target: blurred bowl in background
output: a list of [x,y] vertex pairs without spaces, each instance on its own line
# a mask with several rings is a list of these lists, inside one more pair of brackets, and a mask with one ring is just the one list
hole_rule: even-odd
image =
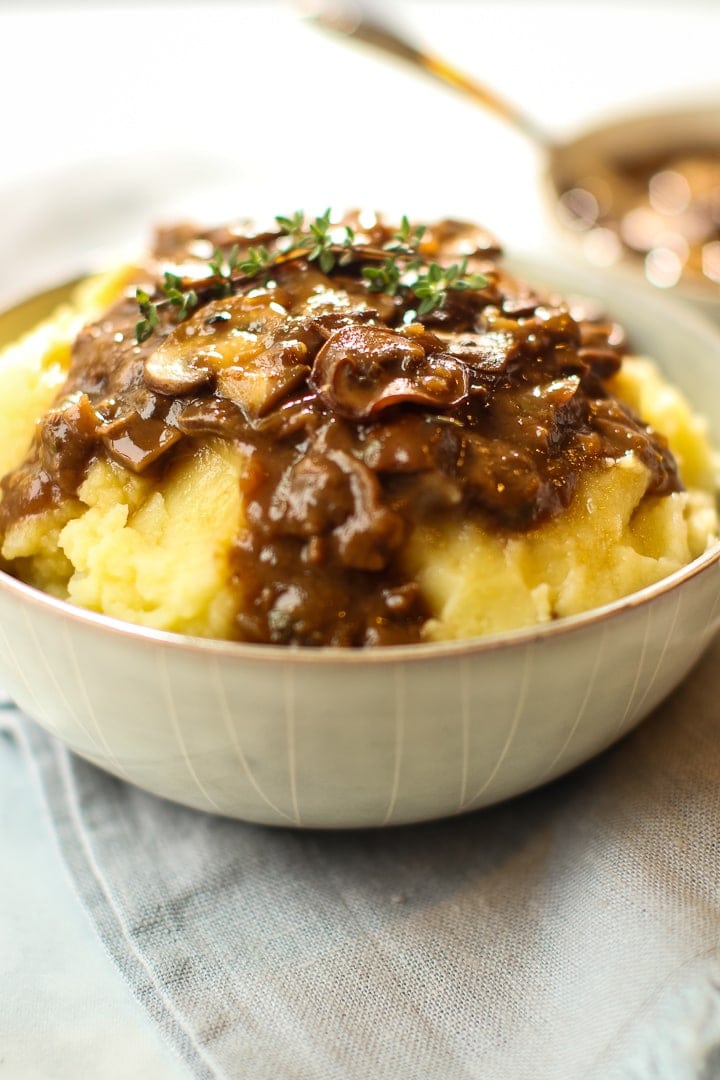
[[631,279],[641,280],[695,304],[713,318],[720,319],[720,101],[691,107],[658,109],[597,127],[575,140],[552,150],[549,165],[549,195],[554,221],[585,259],[597,267],[614,267]]

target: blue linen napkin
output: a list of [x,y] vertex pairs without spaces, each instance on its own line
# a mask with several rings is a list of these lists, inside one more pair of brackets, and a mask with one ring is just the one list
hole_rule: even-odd
[[720,709],[718,705],[719,640],[685,684],[645,725],[598,759],[545,789],[461,819],[382,831],[328,833],[275,830],[221,819],[172,805],[112,778],[72,755],[32,723],[16,715],[39,770],[60,846],[82,901],[111,956],[148,1012],[197,1078],[250,1078],[254,1080],[417,1080],[633,1078],[708,1080],[720,1076]]

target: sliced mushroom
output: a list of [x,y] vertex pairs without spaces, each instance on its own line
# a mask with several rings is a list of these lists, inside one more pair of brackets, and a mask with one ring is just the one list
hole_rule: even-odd
[[580,377],[576,373],[535,387],[532,392],[532,396],[549,405],[554,409],[559,409],[566,405],[576,394],[580,385]]
[[168,395],[175,395],[191,393],[211,381],[213,372],[203,352],[195,351],[194,342],[189,347],[185,334],[180,334],[176,331],[172,334],[144,361],[144,376],[146,384],[156,392]]
[[485,333],[454,335],[449,335],[446,341],[446,350],[453,356],[461,360],[476,371],[485,374],[494,375],[504,372],[517,354],[518,350],[516,337],[508,330],[492,330]]
[[183,432],[156,417],[145,419],[134,413],[108,424],[105,432],[100,428],[101,439],[109,453],[115,460],[135,473],[141,473],[156,461],[183,437]]
[[234,365],[219,373],[217,380],[217,391],[219,395],[238,404],[249,419],[263,417],[283,398],[300,385],[310,372],[310,366],[303,361],[307,354],[307,347],[300,341],[284,341],[276,343],[249,360],[245,357],[243,363]]
[[239,406],[229,400],[206,395],[187,401],[178,415],[177,426],[183,433],[194,436],[211,435],[229,439],[238,437],[247,427],[245,416]]
[[272,343],[272,333],[281,326],[286,316],[285,310],[273,301],[269,292],[253,295],[239,295],[205,305],[189,319],[180,323],[144,362],[145,384],[160,394],[177,395],[192,393],[212,381],[218,372],[232,365],[246,364]]
[[403,402],[442,409],[460,403],[469,393],[469,371],[461,361],[444,353],[427,354],[421,344],[405,335],[392,330],[374,326],[350,326],[338,330],[329,338],[316,357],[312,371],[311,381],[321,398],[339,414],[352,419],[372,417],[387,407]]

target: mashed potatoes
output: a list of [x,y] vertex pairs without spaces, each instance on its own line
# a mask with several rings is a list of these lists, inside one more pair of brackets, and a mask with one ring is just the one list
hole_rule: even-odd
[[651,360],[626,356],[620,373],[614,379],[616,393],[659,431],[665,433],[688,489],[662,497],[646,498],[647,471],[632,453],[587,474],[567,513],[517,537],[488,533],[469,521],[459,529],[418,530],[407,553],[414,573],[429,599],[435,616],[426,626],[426,635],[433,640],[464,638],[541,623],[601,606],[662,579],[702,554],[717,537],[716,483],[717,463],[708,441],[703,420],[693,413],[684,397],[662,377]]
[[[466,638],[544,622],[593,608],[657,581],[699,556],[717,537],[715,464],[703,423],[648,360],[626,357],[620,370],[608,377],[609,388],[653,429],[665,434],[685,489],[648,493],[652,473],[633,448],[616,456],[601,455],[582,471],[566,507],[516,528],[490,522],[486,505],[481,513],[440,512],[417,521],[405,537],[395,561],[405,580],[419,584],[425,614],[418,621],[418,639]],[[183,441],[163,458],[162,470],[129,467],[117,454],[92,453],[77,489],[9,520],[1,535],[0,566],[49,593],[95,611],[149,627],[213,637],[239,637],[238,614],[247,606],[246,581],[235,554],[248,528],[248,508],[254,496],[253,457],[243,437],[223,439],[209,429]],[[72,344],[82,325],[96,318],[127,285],[127,271],[88,282],[51,318],[0,354],[0,476],[22,468],[38,422],[56,399],[70,367]],[[303,536],[305,568],[323,546],[312,537],[328,535],[329,525],[313,530],[301,522],[291,536]],[[270,626],[279,627],[284,612],[295,618],[290,589],[275,601]],[[300,489],[310,510],[330,494],[326,477],[321,498],[309,501],[316,475],[308,472]],[[355,576],[372,570],[371,557],[364,552],[345,560]],[[299,503],[285,473],[279,484],[287,505]],[[331,448],[334,463],[347,475],[346,448]],[[239,380],[237,354],[218,378]],[[317,588],[327,580],[318,555]],[[393,595],[406,597],[402,582]],[[345,617],[337,603],[334,618]]]
[[[149,480],[112,461],[98,460],[91,465],[75,499],[16,521],[6,532],[0,554],[0,566],[45,591],[89,609],[154,628],[213,637],[230,637],[236,596],[229,580],[228,551],[243,522],[239,481],[244,456],[218,440],[210,440],[175,463],[160,492]],[[0,445],[0,475],[8,473],[24,460],[38,419],[46,412],[64,382],[70,363],[71,345],[81,327],[115,299],[130,275],[127,270],[86,282],[54,315],[0,353],[0,426],[7,436]]]

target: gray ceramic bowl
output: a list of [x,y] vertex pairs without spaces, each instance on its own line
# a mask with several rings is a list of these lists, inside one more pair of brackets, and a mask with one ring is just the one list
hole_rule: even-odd
[[[117,776],[161,796],[211,812],[267,824],[302,827],[361,827],[407,823],[465,812],[516,795],[568,771],[615,741],[641,721],[689,672],[720,625],[720,545],[679,573],[623,601],[542,628],[462,643],[396,647],[378,651],[297,650],[192,639],[135,627],[71,607],[0,574],[0,680],[27,713],[79,754]],[[720,333],[687,311],[664,300],[620,288],[608,277],[523,265],[527,278],[598,297],[630,331],[637,349],[652,355],[708,419],[717,444],[720,440]]]

